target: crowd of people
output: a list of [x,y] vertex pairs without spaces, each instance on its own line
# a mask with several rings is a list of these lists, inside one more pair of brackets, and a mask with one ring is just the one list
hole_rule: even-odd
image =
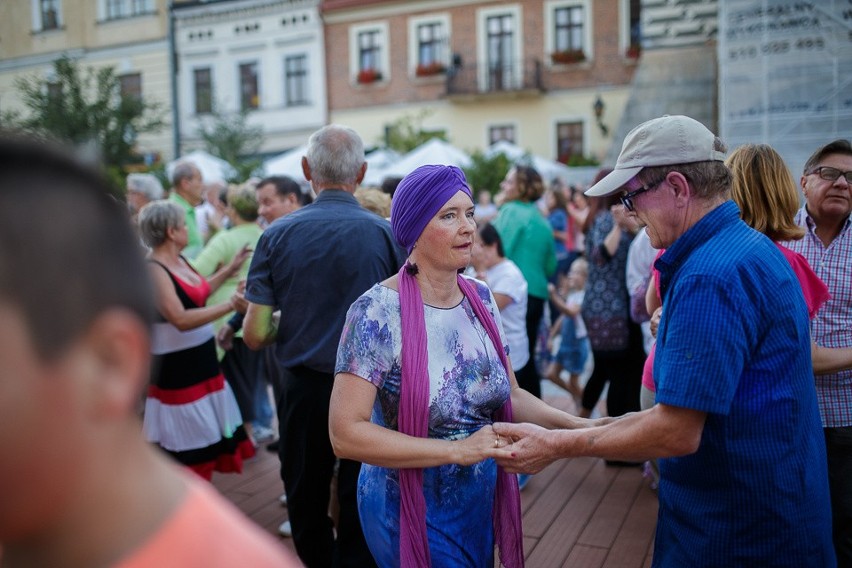
[[[0,140],[0,159],[8,168],[0,197],[3,240],[28,244],[1,253],[0,292],[2,366],[10,378],[0,402],[15,428],[35,428],[62,441],[58,449],[30,451],[8,439],[19,460],[0,467],[0,561],[50,564],[60,553],[93,564],[136,566],[192,550],[168,551],[199,522],[214,535],[195,565],[234,565],[223,549],[235,542],[240,565],[394,567],[525,565],[519,494],[531,476],[559,458],[594,455],[614,467],[645,467],[660,498],[653,566],[852,566],[852,147],[846,139],[819,147],[805,165],[798,186],[780,155],[764,143],[728,150],[718,137],[689,116],[666,116],[640,124],[626,136],[615,167],[601,170],[589,188],[548,181],[526,164],[513,165],[495,192],[470,187],[462,170],[451,166],[425,165],[381,188],[360,188],[367,167],[360,135],[345,126],[329,125],[311,135],[301,165],[309,188],[283,175],[234,185],[207,184],[191,161],[175,165],[168,193],[152,174],[128,175],[124,215],[98,175],[55,148],[19,139]],[[217,472],[238,473],[264,442],[279,454],[287,517],[278,532],[293,539],[298,560],[236,512],[204,480]],[[63,238],[62,226],[31,239],[22,211],[69,208],[74,200],[75,239]],[[553,382],[576,402],[571,413],[542,401],[542,380]],[[67,473],[43,495],[35,486],[47,466]],[[88,508],[85,496],[101,485],[109,491],[103,506]],[[69,294],[52,294],[44,287],[61,276]],[[110,242],[103,255],[93,242]]]

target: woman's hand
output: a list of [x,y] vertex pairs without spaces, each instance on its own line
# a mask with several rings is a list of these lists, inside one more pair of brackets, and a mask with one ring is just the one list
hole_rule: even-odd
[[231,297],[229,301],[230,302],[231,310],[238,312],[244,315],[247,313],[249,303],[242,292],[235,292]]
[[469,437],[455,441],[457,455],[454,463],[465,466],[476,464],[488,458],[498,458],[507,459],[511,457],[511,451],[503,448],[510,445],[511,441],[494,433],[493,427],[489,424],[484,426]]
[[229,273],[232,275],[239,271],[245,261],[249,256],[252,252],[252,250],[247,243],[235,254],[228,266]]

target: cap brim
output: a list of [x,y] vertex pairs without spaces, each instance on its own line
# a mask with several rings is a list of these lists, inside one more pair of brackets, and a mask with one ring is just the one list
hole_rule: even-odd
[[616,169],[590,188],[585,193],[586,196],[606,196],[614,193],[620,190],[623,186],[640,172],[644,168],[641,166],[635,167]]

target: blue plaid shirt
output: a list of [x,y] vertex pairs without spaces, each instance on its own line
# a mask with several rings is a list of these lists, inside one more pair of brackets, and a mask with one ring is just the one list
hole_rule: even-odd
[[[811,336],[816,344],[825,347],[852,347],[852,220],[847,219],[839,235],[826,247],[815,233],[815,224],[804,206],[796,215],[796,223],[806,229],[807,233],[801,240],[783,243],[790,249],[804,256],[818,277],[828,286],[831,297],[820,309],[811,323]],[[822,419],[824,427],[839,427],[852,426],[852,370],[814,376]]]
[[654,374],[657,380],[656,402],[708,413],[699,448],[693,455],[661,460],[660,509],[653,566],[746,566],[834,566],[825,449],[812,377],[808,316],[800,286],[786,259],[769,239],[740,221],[738,206],[729,201],[709,213],[678,239],[654,265],[660,271],[663,312],[658,335]]

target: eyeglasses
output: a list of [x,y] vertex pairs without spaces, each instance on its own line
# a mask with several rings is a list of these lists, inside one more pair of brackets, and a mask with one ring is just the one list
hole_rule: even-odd
[[852,184],[852,171],[842,171],[832,167],[823,166],[812,169],[807,175],[816,174],[822,179],[828,181],[836,181],[841,176],[843,176],[848,184]]
[[664,181],[665,178],[656,182],[647,184],[633,191],[627,193],[621,196],[620,197],[621,202],[629,212],[634,212],[633,198],[654,188]]

